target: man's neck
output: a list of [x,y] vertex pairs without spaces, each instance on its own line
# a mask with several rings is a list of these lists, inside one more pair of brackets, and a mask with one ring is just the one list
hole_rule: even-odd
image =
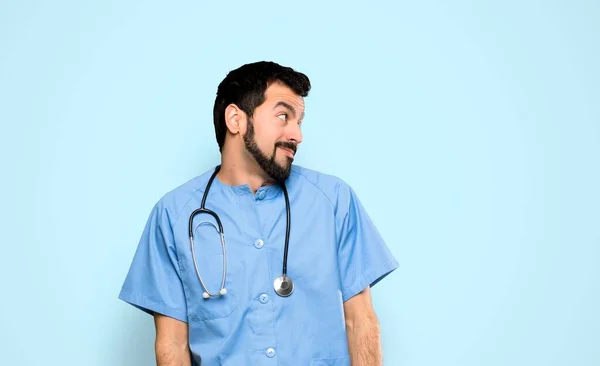
[[275,183],[260,167],[254,160],[246,159],[240,154],[229,154],[223,150],[221,160],[221,167],[217,177],[224,184],[233,186],[247,184],[254,194],[261,186],[271,185]]

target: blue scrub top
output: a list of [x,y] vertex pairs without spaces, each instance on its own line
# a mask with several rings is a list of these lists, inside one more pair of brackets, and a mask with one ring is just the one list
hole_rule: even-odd
[[[282,272],[286,224],[285,200],[281,187],[275,185],[262,187],[253,195],[248,185],[230,186],[215,178],[208,194],[205,206],[218,214],[224,229],[227,259],[226,287],[229,293],[222,297],[206,299],[194,268],[188,233],[189,215],[200,206],[205,187],[214,169],[209,170],[163,196],[151,212],[120,293],[119,298],[149,313],[157,312],[187,323],[189,327],[189,343],[194,363],[206,365],[350,365],[350,361],[342,303],[368,286],[372,286],[398,267],[398,263],[388,248],[351,187],[339,178],[294,165],[286,185],[291,205],[291,226],[288,260],[288,276],[294,280],[294,291],[290,297],[280,297],[274,291],[273,282]],[[199,272],[210,292],[218,293],[221,283],[223,259],[219,235],[213,226],[199,223],[203,221],[216,222],[210,215],[200,214],[194,218],[195,251]]]

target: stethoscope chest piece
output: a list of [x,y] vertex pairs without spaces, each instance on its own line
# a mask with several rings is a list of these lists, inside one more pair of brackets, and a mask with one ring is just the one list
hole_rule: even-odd
[[285,275],[284,275],[277,277],[274,281],[274,289],[276,293],[280,296],[285,297],[291,295],[294,289],[294,285],[292,279]]

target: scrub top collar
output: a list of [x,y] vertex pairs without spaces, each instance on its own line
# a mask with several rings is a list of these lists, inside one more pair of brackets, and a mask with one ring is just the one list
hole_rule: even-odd
[[233,185],[229,185],[222,182],[217,175],[213,182],[213,186],[219,187],[219,189],[228,192],[230,192],[238,196],[247,196],[245,195],[253,196],[254,199],[262,201],[271,200],[276,198],[282,193],[282,189],[280,185],[275,183],[269,185],[263,186],[258,189],[254,195],[253,194],[251,189],[248,184]]

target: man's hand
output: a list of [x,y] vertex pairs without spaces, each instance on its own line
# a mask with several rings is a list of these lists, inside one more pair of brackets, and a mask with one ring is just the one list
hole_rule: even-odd
[[373,308],[369,286],[361,292],[344,303],[345,320],[351,361],[353,366],[379,366],[383,365],[379,322]]
[[157,366],[191,366],[191,354],[189,349],[188,332],[188,328],[187,324],[178,320],[159,314],[154,313],[154,317],[156,333],[155,348]]

